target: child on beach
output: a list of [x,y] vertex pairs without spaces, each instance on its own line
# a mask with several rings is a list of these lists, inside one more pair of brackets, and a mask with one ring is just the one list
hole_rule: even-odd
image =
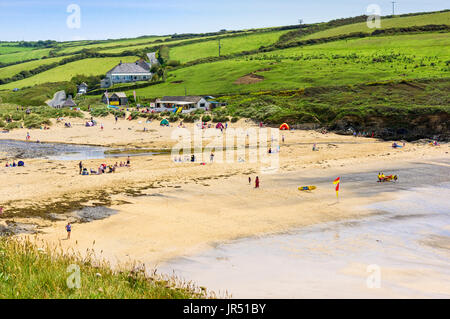
[[71,232],[71,224],[70,222],[66,225],[65,229],[66,227],[67,235],[67,240],[71,239],[70,238]]

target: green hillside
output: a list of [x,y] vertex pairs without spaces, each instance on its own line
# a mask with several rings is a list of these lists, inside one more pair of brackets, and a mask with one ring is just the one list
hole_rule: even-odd
[[[262,46],[270,45],[278,41],[279,37],[288,31],[279,31],[275,32],[260,33],[244,35],[237,37],[225,38],[220,40],[221,50],[221,54],[225,55],[238,52],[257,49]],[[170,49],[170,59],[179,61],[182,63],[202,58],[213,56],[218,56],[218,39],[209,41],[174,47]]]
[[[142,45],[146,45],[146,46],[154,44],[156,40],[164,40],[169,37],[158,37],[148,37],[142,38],[121,40],[102,42],[87,44],[70,45],[65,45],[60,48],[57,53],[72,53],[77,52],[84,49],[93,50],[105,50],[112,47],[120,46],[122,50],[126,50],[130,46]],[[123,52],[119,50],[118,52]]]
[[[344,85],[387,80],[450,77],[450,70],[447,62],[450,58],[450,38],[447,34],[431,33],[416,35],[404,35],[333,42],[319,45],[281,50],[217,62],[199,64],[194,66],[183,68],[170,72],[166,83],[151,86],[137,90],[139,95],[153,97],[165,95],[183,95],[185,86],[189,94],[225,94],[251,92],[262,90],[277,90],[301,88],[315,86]],[[263,77],[260,82],[249,84],[234,84],[236,80],[252,72]]]
[[[421,15],[405,17],[391,18],[381,18],[381,29],[395,28],[427,25],[432,24],[438,25],[439,24],[443,24],[450,25],[450,12],[445,12]],[[366,33],[373,32],[375,29],[369,29],[366,22],[365,22],[337,27],[305,36],[304,39],[315,39],[348,34],[355,32],[362,32]]]
[[103,58],[93,58],[81,60],[66,64],[25,79],[0,86],[0,90],[25,87],[50,82],[56,82],[69,81],[74,76],[79,74],[88,75],[100,75],[104,74],[120,62],[121,59],[124,62],[134,62],[139,58],[135,56],[125,56],[127,57]]
[[6,78],[14,75],[24,70],[30,70],[38,67],[39,66],[61,61],[64,57],[58,57],[54,58],[44,59],[32,61],[0,68],[0,79]]
[[25,61],[33,59],[39,59],[45,56],[48,56],[51,49],[49,48],[45,48],[45,49],[23,50],[19,52],[12,53],[6,54],[1,54],[0,57],[0,63],[9,63],[21,61]]

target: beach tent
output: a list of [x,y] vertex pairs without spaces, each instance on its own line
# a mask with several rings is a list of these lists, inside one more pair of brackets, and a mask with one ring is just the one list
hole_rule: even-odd
[[282,130],[290,130],[289,125],[287,123],[283,123],[280,127],[279,129]]
[[161,126],[169,126],[169,121],[167,119],[163,119],[160,123]]
[[217,122],[216,129],[223,129],[224,127],[224,126],[220,121],[218,124]]

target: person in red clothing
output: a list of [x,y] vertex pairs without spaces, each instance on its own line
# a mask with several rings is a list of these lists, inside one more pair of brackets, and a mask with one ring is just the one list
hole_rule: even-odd
[[259,177],[257,176],[255,180],[255,188],[259,188]]

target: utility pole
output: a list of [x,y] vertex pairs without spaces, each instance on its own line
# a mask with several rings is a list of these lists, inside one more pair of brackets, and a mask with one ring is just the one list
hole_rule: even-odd
[[395,3],[397,2],[393,1],[392,2],[392,16],[396,15],[395,14]]
[[220,39],[218,39],[218,43],[219,57],[220,57],[221,46]]

